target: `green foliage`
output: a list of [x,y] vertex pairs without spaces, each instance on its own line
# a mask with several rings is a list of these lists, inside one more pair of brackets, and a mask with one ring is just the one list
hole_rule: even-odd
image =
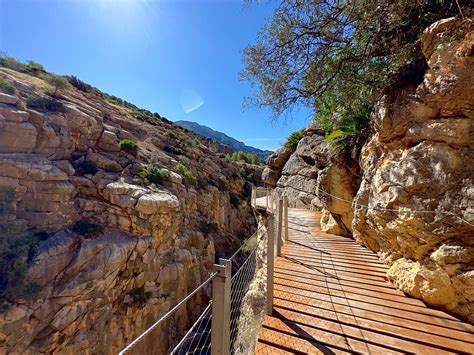
[[126,152],[132,155],[136,156],[138,152],[138,145],[135,141],[128,139],[122,139],[119,144],[120,144],[121,150]]
[[26,232],[22,232],[13,223],[2,223],[0,226],[0,235],[3,235],[0,239],[0,313],[9,309],[11,303],[18,299],[26,299],[34,297],[42,288],[36,283],[29,282],[25,279],[27,270],[32,264],[39,242],[48,238],[50,234],[43,232],[32,231]]
[[248,153],[241,151],[237,152],[234,152],[230,158],[231,161],[235,161],[242,162],[250,164],[258,165],[260,164],[260,160],[259,159],[256,155]]
[[45,71],[44,67],[40,64],[33,61],[27,61],[26,63],[22,63],[13,58],[8,56],[5,54],[0,54],[0,67],[4,67],[16,71],[33,75],[35,75],[41,72],[44,73]]
[[89,93],[94,92],[96,92],[99,91],[89,84],[86,83],[82,81],[75,76],[65,76],[65,77],[72,86],[83,92]]
[[0,78],[0,91],[1,91],[8,94],[15,94],[16,90],[14,86],[9,82],[8,81],[1,77]]
[[70,86],[68,79],[65,77],[60,76],[56,75],[49,75],[46,79],[47,83],[54,87],[52,95],[55,98],[58,92],[59,91],[63,91],[69,88]]
[[77,163],[74,166],[75,169],[77,174],[82,175],[88,175],[86,174],[94,175],[98,170],[97,166],[93,161],[87,160],[82,160]]
[[245,69],[241,74],[242,79],[250,82],[258,91],[251,103],[258,106],[268,106],[278,116],[291,109],[305,106],[312,109],[324,130],[338,129],[332,121],[341,117],[349,124],[350,137],[354,137],[353,129],[365,130],[368,121],[357,118],[351,127],[351,110],[362,111],[373,106],[384,87],[419,82],[427,66],[419,45],[419,38],[424,29],[437,20],[459,14],[460,9],[466,10],[472,7],[469,0],[445,1],[432,0],[368,1],[335,1],[289,0],[280,2],[271,21],[267,23],[261,32],[256,43],[246,48],[244,52]]
[[244,241],[242,248],[243,251],[249,252],[253,251],[256,247],[258,242],[257,235],[254,235]]
[[29,95],[27,99],[27,107],[41,112],[64,112],[65,108],[63,104],[55,98],[47,97],[43,97],[36,95]]
[[165,151],[171,154],[176,155],[183,155],[186,153],[181,148],[168,145],[164,147],[164,151]]
[[3,67],[20,72],[22,72],[26,71],[26,65],[18,61],[11,57],[9,57],[4,54],[3,53],[1,57],[0,55],[0,66]]
[[97,236],[103,233],[105,229],[102,225],[95,223],[82,220],[80,220],[75,223],[72,228],[72,231],[85,237],[86,238],[92,238]]
[[162,185],[164,181],[169,180],[170,176],[169,172],[154,165],[149,165],[140,171],[137,176],[140,180],[144,186],[153,184],[158,185]]
[[296,132],[293,132],[287,139],[285,146],[286,147],[290,149],[294,152],[296,149],[300,140],[304,137],[304,129]]
[[185,165],[181,162],[180,162],[175,167],[178,173],[181,175],[186,186],[196,186],[197,184],[197,179],[190,169]]
[[361,147],[368,135],[368,127],[370,119],[371,107],[354,106],[338,114],[338,117],[334,119],[325,127],[326,139],[333,146],[334,153],[338,153],[347,148],[357,147]]
[[31,61],[27,61],[26,66],[26,70],[31,73],[35,74],[39,72],[45,72],[45,71],[44,67],[40,64],[36,62],[29,60]]

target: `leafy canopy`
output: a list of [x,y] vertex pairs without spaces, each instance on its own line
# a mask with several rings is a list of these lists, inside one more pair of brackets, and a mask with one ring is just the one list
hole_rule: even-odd
[[[363,130],[367,123],[370,110],[384,87],[398,83],[420,80],[426,66],[419,47],[419,36],[426,27],[439,19],[458,14],[460,10],[471,6],[467,0],[383,0],[375,1],[337,0],[281,0],[272,18],[261,31],[255,44],[249,45],[243,52],[245,68],[240,76],[258,90],[248,103],[261,107],[271,107],[276,118],[291,109],[301,105],[313,109],[317,119],[328,133],[338,129],[350,136],[354,130]],[[368,116],[359,117],[362,112]]]

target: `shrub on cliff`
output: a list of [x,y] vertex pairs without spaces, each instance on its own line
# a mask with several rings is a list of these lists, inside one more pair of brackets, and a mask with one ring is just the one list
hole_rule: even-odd
[[158,185],[162,185],[164,181],[169,180],[170,176],[169,172],[154,165],[151,165],[144,168],[139,172],[137,176],[142,184],[146,186],[152,184]]
[[236,161],[243,162],[256,165],[260,164],[260,161],[258,157],[254,154],[247,153],[242,151],[237,151],[239,152],[234,152],[230,158],[231,161]]
[[57,92],[67,90],[70,86],[69,81],[64,77],[52,74],[50,74],[46,79],[47,83],[51,85],[53,88],[53,92],[50,94],[54,97],[57,97]]
[[78,221],[73,225],[72,230],[73,232],[83,236],[86,238],[92,238],[98,236],[103,233],[105,229],[102,225],[96,223],[80,220],[82,221]]
[[[350,110],[360,111],[372,107],[384,87],[420,81],[427,66],[419,46],[419,37],[424,29],[437,20],[458,14],[472,7],[469,0],[445,1],[424,0],[378,1],[343,1],[281,0],[271,21],[267,23],[259,35],[257,42],[244,50],[245,68],[241,74],[242,79],[249,81],[259,91],[250,101],[253,105],[270,107],[276,116],[301,105],[312,109],[317,120],[328,123],[338,117],[349,120]],[[360,129],[365,130],[367,120],[363,120]]]
[[22,63],[13,58],[8,56],[4,53],[0,53],[0,66],[16,71],[29,74],[35,75],[41,72],[45,73],[44,67],[40,64],[33,61],[27,61],[26,63]]
[[138,145],[135,141],[128,139],[122,139],[119,144],[120,144],[121,150],[134,156],[136,156],[138,152]]
[[61,102],[54,98],[37,96],[38,95],[30,95],[27,99],[27,107],[41,112],[63,112],[65,109],[64,105]]
[[284,146],[290,149],[294,152],[297,148],[299,142],[304,136],[304,130],[299,130],[301,131],[294,132],[288,137],[286,142]]
[[14,223],[2,223],[0,226],[0,235],[3,235],[0,239],[0,313],[9,309],[10,304],[18,299],[27,299],[35,296],[42,289],[38,284],[26,281],[26,272],[31,265],[39,242],[48,238],[49,234],[42,232],[35,231],[21,232]]
[[0,91],[9,94],[15,94],[16,90],[14,86],[11,83],[4,79],[0,77]]
[[181,175],[186,186],[196,186],[197,184],[197,179],[190,169],[187,166],[180,162],[176,165],[176,169],[179,174]]
[[76,77],[77,76],[66,76],[65,77],[72,86],[83,92],[89,93],[90,92],[99,91],[89,84],[86,83]]

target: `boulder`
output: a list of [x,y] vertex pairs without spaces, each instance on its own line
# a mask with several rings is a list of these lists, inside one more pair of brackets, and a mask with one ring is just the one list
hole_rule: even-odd
[[292,153],[291,149],[286,147],[282,147],[275,152],[271,155],[269,157],[267,160],[267,165],[276,169],[282,170],[286,162],[289,158]]
[[320,223],[322,232],[332,234],[339,235],[343,235],[347,232],[339,226],[339,225],[328,210],[324,209],[322,211]]
[[18,97],[11,95],[3,93],[0,93],[0,103],[6,104],[15,105],[20,101]]

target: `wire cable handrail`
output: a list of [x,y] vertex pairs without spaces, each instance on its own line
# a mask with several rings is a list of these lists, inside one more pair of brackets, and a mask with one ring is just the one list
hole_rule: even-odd
[[[255,273],[256,261],[256,252],[260,245],[265,241],[262,237],[251,250],[243,263],[239,267],[237,271],[231,276],[231,310],[231,322],[230,326],[231,330],[230,337],[231,345],[231,350],[235,344],[238,332],[237,329],[238,320],[242,303],[249,285],[253,279]],[[210,348],[211,320],[212,299],[209,304],[190,328],[184,336],[171,352],[171,355],[190,354],[202,354],[205,350]],[[257,235],[264,227],[262,224],[246,241]],[[242,248],[239,248],[229,260],[235,257]]]
[[120,350],[119,355],[123,355],[129,351],[135,346],[146,336],[158,326],[162,322],[170,316],[193,296],[201,289],[213,279],[219,272],[213,272],[208,278],[189,294],[184,298],[170,310],[158,320],[127,346],[121,351]]
[[[196,327],[198,325],[200,325],[200,323],[211,309],[212,304],[212,300],[211,300],[208,305],[201,314],[195,322],[184,336],[171,352],[170,355],[172,355],[176,354],[179,350],[179,349],[190,336],[193,331]],[[207,324],[206,326],[205,330],[207,328]]]
[[458,215],[453,212],[440,210],[441,211],[421,210],[404,210],[403,207],[396,209],[385,208],[371,207],[367,205],[362,204],[335,196],[319,188],[318,187],[317,191],[334,198],[351,204],[354,208],[359,207],[363,207],[374,211],[385,212],[406,213],[414,213],[437,214],[444,214],[453,216],[472,226],[474,226],[473,224]]
[[292,188],[299,191],[303,191],[307,193],[316,197],[319,197],[318,194],[320,192],[335,199],[351,204],[354,208],[358,207],[362,207],[370,210],[382,212],[406,213],[435,214],[441,214],[450,215],[455,217],[461,220],[470,226],[474,226],[473,224],[461,217],[457,214],[453,212],[441,210],[440,211],[422,210],[417,210],[407,209],[405,210],[401,207],[397,209],[393,209],[380,207],[373,207],[353,201],[342,198],[329,193],[325,191],[318,187],[315,193],[298,189],[291,187]]

